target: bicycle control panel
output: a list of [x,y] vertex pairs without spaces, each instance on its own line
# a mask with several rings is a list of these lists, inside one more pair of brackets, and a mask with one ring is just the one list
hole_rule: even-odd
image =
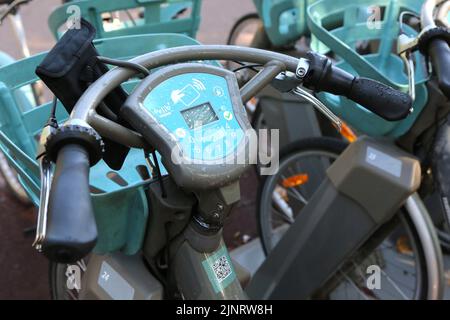
[[235,75],[230,71],[204,64],[186,63],[163,68],[148,76],[129,97],[123,109],[123,115],[146,140],[160,152],[166,169],[181,186],[202,189],[225,184],[240,175],[253,157],[248,147],[251,131],[246,112],[241,99]]

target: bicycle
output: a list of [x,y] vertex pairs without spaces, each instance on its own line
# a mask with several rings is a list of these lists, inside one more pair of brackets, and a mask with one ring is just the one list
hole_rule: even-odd
[[[248,14],[238,19],[230,31],[227,44],[232,45],[248,46],[280,52],[298,57],[305,57],[306,52],[310,50],[329,53],[329,49],[319,42],[317,38],[310,32],[306,22],[307,7],[315,1],[269,0],[255,0],[254,2],[257,12]],[[339,137],[351,141],[355,139],[356,135],[346,124],[342,123],[345,133],[337,133],[327,120],[320,112],[314,112],[314,108],[306,100],[293,99],[288,95],[281,95],[276,92],[266,90],[246,105],[248,112],[252,117],[252,125],[256,129],[278,128],[281,144],[285,146],[294,141],[306,137],[317,137],[322,136]],[[240,70],[238,80],[244,84],[252,75],[250,69],[241,70],[239,65],[234,62],[230,62],[225,66],[231,70]],[[361,3],[361,8],[357,21],[366,21],[370,13],[365,11],[371,7]],[[339,24],[342,18],[333,16],[327,19],[325,28],[331,28]],[[309,120],[301,122],[302,131],[297,130],[297,125],[291,119],[301,117]],[[368,44],[360,43],[360,50],[364,49]],[[302,110],[295,113],[291,110]],[[303,103],[303,107],[298,106]]]
[[[313,80],[294,76],[306,62],[289,56],[263,50],[226,46],[208,46],[194,45],[154,51],[127,62],[101,59],[122,66],[109,71],[91,84],[70,113],[50,112],[58,121],[69,120],[58,128],[49,125],[42,131],[38,153],[41,167],[41,187],[31,188],[36,203],[40,200],[39,221],[35,245],[51,260],[62,264],[52,264],[54,289],[61,289],[77,268],[82,269],[81,290],[78,282],[64,292],[57,291],[58,297],[103,298],[183,298],[187,299],[246,298],[237,273],[221,239],[223,222],[233,203],[239,201],[238,180],[256,154],[244,152],[250,141],[252,131],[240,98],[245,102],[269,83],[299,86]],[[290,279],[299,267],[286,261],[286,268],[278,269],[269,280],[278,284],[256,291],[271,264],[271,256],[246,287],[251,298],[310,297],[323,286],[323,280],[336,272],[337,266],[347,260],[349,253],[360,252],[361,246],[382,224],[396,217],[396,208],[405,204],[417,207],[416,214],[426,217],[426,210],[414,193],[419,184],[419,163],[400,150],[379,142],[358,139],[348,150],[354,150],[335,165],[333,178],[350,180],[370,194],[370,188],[354,175],[362,167],[374,185],[384,186],[383,205],[375,209],[368,198],[356,196],[356,190],[346,190],[344,195],[340,195],[346,186],[327,184],[316,196],[317,202],[327,198],[330,204],[340,203],[352,213],[354,221],[363,221],[355,238],[336,243],[335,254],[327,256],[327,263],[320,263],[307,247],[281,251],[297,262],[309,252],[309,262],[318,268],[327,267],[299,287]],[[408,97],[374,81],[356,78],[334,67],[324,84],[331,85],[331,92],[347,96],[365,105],[382,116],[391,116],[384,113],[383,104],[390,102],[398,119],[408,116],[411,101]],[[194,129],[203,126],[215,132],[227,124],[236,130],[237,141],[227,140],[232,147],[232,152],[209,151],[201,145],[182,144]],[[435,299],[440,297],[442,270],[439,247],[431,245],[427,253],[426,276],[418,297]],[[110,114],[105,114],[103,99],[125,81],[137,75],[144,77],[128,98],[119,116],[138,132],[129,129]],[[16,139],[2,130],[0,134],[1,148],[12,155],[20,155],[20,161],[9,158],[18,168],[19,175],[30,178],[29,183],[36,181],[37,165],[34,156],[21,150]],[[265,65],[265,69],[239,90],[234,74],[214,65],[188,61],[236,60]],[[386,172],[386,168],[373,166],[360,156],[367,146],[399,161],[403,168],[400,181]],[[132,148],[121,170],[112,171],[103,160],[103,138]],[[329,222],[333,216],[331,208],[310,202],[308,206],[311,214],[317,213]],[[160,101],[164,96],[169,106],[182,107],[183,113],[168,113],[172,108],[152,101]],[[219,160],[240,158],[247,160],[242,164],[222,165]],[[312,227],[312,242],[319,236],[332,236]],[[50,104],[45,108],[36,108],[33,113],[42,115],[51,111]],[[337,225],[335,236],[347,233],[348,226]],[[417,233],[426,232],[431,240],[434,236],[433,230],[425,230],[423,226]],[[151,155],[155,150],[159,151],[164,169],[159,166],[159,158]],[[35,65],[43,60],[41,56],[25,62]],[[102,46],[122,39],[101,40]],[[386,91],[385,97],[377,97],[379,87]],[[205,159],[197,156],[199,150],[205,149]],[[155,106],[145,112],[140,105]],[[345,166],[348,176],[338,175]],[[280,261],[276,248],[272,256]],[[354,165],[348,165],[348,158],[355,160]],[[90,253],[86,263],[79,261]],[[47,58],[55,62],[54,52]],[[196,91],[206,95],[199,99]],[[355,198],[364,206],[356,206]],[[163,177],[165,169],[171,174]],[[149,75],[147,70],[158,69]],[[51,169],[54,160],[56,169]],[[336,194],[330,197],[331,189]],[[197,81],[193,82],[191,72]]]
[[[69,6],[77,5],[83,15],[102,31],[96,36],[105,38],[152,32],[183,32],[193,37],[198,29],[199,19],[200,1],[173,1],[167,6],[164,1],[154,2],[144,6],[145,11],[141,18],[133,18],[129,10],[143,7],[137,1],[130,1],[105,5],[106,2],[96,1],[84,1],[80,4],[75,1],[61,1],[65,4],[55,9],[51,14],[48,21],[50,29],[57,40],[61,35],[61,30],[70,17],[68,10]],[[0,25],[4,19],[9,18],[16,36],[20,44],[23,57],[30,57],[30,51],[28,47],[22,21],[18,11],[21,6],[27,4],[32,0],[2,0],[0,4],[3,8],[0,12]],[[31,204],[27,191],[23,189],[14,169],[9,166],[7,159],[4,155],[0,153],[0,172],[4,178],[8,188],[16,198],[25,204]],[[21,88],[17,93],[21,108],[25,111],[30,110],[33,106],[38,105],[43,95],[43,91],[39,84],[35,84],[30,88]],[[103,12],[109,13],[119,11],[125,11],[130,18],[128,23],[115,18],[107,19],[102,16]],[[5,54],[0,52],[0,66],[14,62],[14,59]],[[181,16],[189,9],[193,10],[189,15]],[[110,13],[110,17],[115,16]]]
[[[347,143],[332,138],[317,138],[297,141],[288,146],[282,151],[279,174],[266,178],[261,187],[259,200],[258,221],[259,232],[265,253],[269,254],[281,236],[282,232],[302,213],[302,209],[323,180],[323,172],[347,148]],[[431,98],[412,128],[404,135],[396,139],[396,144],[405,150],[414,154],[421,160],[424,173],[420,194],[425,197],[433,193],[434,176],[445,171],[446,166],[442,156],[436,158],[435,153],[423,151],[436,149],[435,145],[439,140],[434,139],[434,135],[442,136],[446,129],[445,120],[447,100],[439,91],[437,81],[430,79],[428,87]],[[414,68],[412,64],[412,53],[417,47],[417,40],[428,31],[436,29],[432,13],[434,7],[441,1],[427,1],[422,10],[422,19],[427,16],[427,21],[422,24],[423,32],[416,37],[409,38],[402,34],[399,39],[399,52],[406,64],[409,75],[414,75]],[[406,258],[417,246],[414,239],[408,231],[407,220],[403,230],[394,230],[393,236],[387,239],[386,243],[391,245],[397,252],[399,259],[406,265],[410,259]],[[448,87],[448,81],[442,73],[442,61],[446,61],[449,52],[445,42],[441,43],[439,49],[428,49],[427,45],[436,40],[431,40],[427,43],[424,39],[423,46],[420,51],[425,54],[430,50],[431,60],[440,83],[440,89],[447,93]],[[316,103],[335,112],[347,108],[338,115],[342,116],[356,110],[344,102],[344,107],[337,107],[333,98],[320,96],[325,103],[326,107],[318,100]],[[367,126],[364,122],[356,122],[357,117],[345,118],[350,125],[356,125],[364,133]],[[444,248],[448,245],[448,239],[442,231],[437,230],[441,243]],[[433,219],[437,226],[446,218],[445,214],[434,214]],[[409,85],[409,91],[414,98],[414,78],[410,76]],[[321,167],[317,169],[312,163],[321,163]],[[435,161],[426,161],[427,157],[434,157]],[[441,105],[443,114],[436,111]],[[412,146],[422,146],[415,150]],[[441,11],[437,15],[444,16]],[[440,143],[445,143],[446,137]],[[436,199],[429,200],[436,203]],[[439,167],[435,166],[438,161]],[[429,170],[430,166],[434,169]]]

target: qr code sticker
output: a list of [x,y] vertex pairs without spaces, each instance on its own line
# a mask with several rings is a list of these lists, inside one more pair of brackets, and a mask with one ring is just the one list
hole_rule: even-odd
[[221,256],[220,258],[216,260],[212,266],[214,273],[216,277],[219,282],[220,283],[226,279],[231,273],[232,275],[232,270],[228,260],[226,256]]

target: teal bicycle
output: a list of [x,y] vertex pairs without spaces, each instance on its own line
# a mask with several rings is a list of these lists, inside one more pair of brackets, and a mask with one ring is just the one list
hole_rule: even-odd
[[[312,97],[311,101],[342,118],[360,134],[368,134],[393,143],[420,159],[423,173],[420,193],[430,210],[442,246],[448,249],[448,213],[445,208],[448,195],[447,180],[443,177],[448,175],[448,145],[449,81],[444,67],[450,59],[450,51],[448,45],[448,29],[441,17],[447,17],[449,2],[429,0],[425,2],[420,15],[414,12],[415,4],[411,1],[379,1],[379,8],[384,14],[384,19],[380,20],[380,29],[368,29],[366,23],[354,23],[359,11],[358,5],[322,0],[308,7],[308,26],[317,37],[340,57],[337,65],[355,74],[369,75],[409,93],[415,100],[412,113],[402,121],[388,122],[347,99],[325,93],[318,93],[320,101]],[[265,253],[270,253],[283,234],[296,219],[301,216],[304,208],[324,178],[324,172],[349,145],[341,140],[327,138],[297,140],[281,152],[279,173],[266,178],[261,187],[258,212],[259,230]],[[424,262],[415,235],[411,233],[410,220],[403,220],[403,225],[390,230],[390,237],[375,250],[376,254],[356,261],[353,271],[340,275],[346,279],[349,287],[331,285],[328,297],[337,298],[349,292],[360,298],[367,298],[367,292],[360,284],[355,273],[360,273],[368,261],[391,262],[411,277],[419,273],[407,271],[412,263],[417,266]],[[411,278],[401,285],[391,286],[391,295],[404,298],[413,291],[406,283],[414,284]],[[330,30],[325,29],[321,23],[331,15],[345,17],[340,27]],[[360,41],[367,41],[374,51],[362,56],[355,48]],[[434,69],[430,79],[422,54],[428,56]],[[322,63],[329,63],[326,57],[310,57]],[[383,281],[391,283],[390,275],[387,270]],[[392,44],[397,43],[397,50],[392,52]],[[338,122],[339,118],[335,117],[331,119]],[[416,284],[421,282],[416,278]]]
[[[144,5],[135,0],[115,2],[109,1],[89,0],[91,1],[62,1],[66,3],[55,9],[50,15],[48,21],[49,27],[56,39],[60,38],[67,29],[68,25],[75,18],[74,14],[78,14],[88,20],[97,27],[96,38],[109,38],[123,36],[162,32],[186,34],[194,38],[199,27],[201,0],[171,1],[153,1]],[[4,19],[9,18],[21,47],[22,54],[25,58],[30,56],[30,51],[28,47],[19,11],[20,6],[27,4],[32,0],[9,0],[0,2],[0,25]],[[9,165],[6,158],[0,153],[0,172],[4,178],[7,185],[16,198],[26,204],[30,203],[27,193],[22,187],[15,171]],[[43,88],[39,82],[32,86],[22,88],[13,94],[18,96],[16,100],[22,111],[29,111],[35,106],[40,104],[43,94]],[[11,63],[15,60],[4,53],[0,52],[0,67]],[[0,120],[4,122],[12,122],[4,124],[10,130],[14,130],[14,125],[19,119],[14,118]],[[115,47],[110,50],[117,50]],[[109,54],[114,55],[114,51]]]
[[[253,279],[230,258],[222,239],[223,223],[231,208],[240,199],[239,178],[256,156],[253,152],[247,153],[253,132],[242,105],[269,83],[299,87],[303,83],[313,87],[314,78],[297,76],[306,62],[286,55],[258,49],[227,46],[201,46],[187,36],[170,34],[131,36],[96,40],[91,27],[83,21],[84,29],[77,33],[76,29],[68,31],[49,54],[43,53],[0,69],[3,98],[13,100],[11,92],[38,80],[35,70],[61,101],[68,101],[67,95],[73,87],[57,85],[73,80],[73,72],[82,69],[87,89],[73,105],[48,102],[24,112],[17,108],[9,108],[5,111],[16,116],[19,131],[2,126],[0,132],[0,147],[20,176],[20,180],[33,202],[39,206],[39,218],[35,246],[51,259],[51,281],[54,298],[105,299],[226,299],[309,298],[324,290],[323,283],[348,261],[349,253],[369,250],[370,246],[363,246],[386,221],[397,223],[395,208],[405,205],[416,207],[421,217],[425,211],[415,193],[420,181],[420,164],[402,151],[379,142],[364,140],[356,142],[345,157],[330,170],[330,179],[351,179],[357,188],[349,190],[342,184],[326,184],[309,205],[310,215],[324,217],[322,227],[334,225],[334,233],[312,227],[309,238],[297,239],[300,246],[274,253]],[[412,100],[406,95],[370,79],[357,78],[333,66],[324,83],[331,87],[329,91],[352,98],[383,117],[402,119],[408,115]],[[413,298],[439,299],[441,292],[441,262],[439,248],[432,244],[420,269],[423,281]],[[215,60],[236,60],[265,66],[264,70],[243,88],[239,88],[234,73],[221,68]],[[405,169],[390,175],[389,166],[375,166],[362,156],[369,145]],[[349,232],[350,225],[335,223],[335,204],[358,225],[358,232]],[[307,244],[320,244],[324,236],[336,245],[319,256]],[[220,144],[224,138],[224,148],[211,148],[206,137],[195,141],[195,134],[204,127],[214,143]],[[356,173],[362,169],[373,185],[366,184]],[[124,160],[116,150],[117,145],[128,148]],[[293,258],[279,269],[280,255]],[[97,51],[95,60],[85,56],[86,52],[93,52],[92,40]],[[304,234],[303,223],[299,223],[293,235]],[[379,186],[381,194],[371,195],[371,185]],[[101,66],[106,63],[120,66],[109,71]],[[374,199],[383,199],[375,211],[372,207]],[[123,98],[122,109],[112,107]],[[143,54],[129,61],[120,58]],[[114,47],[116,56],[105,57]],[[432,228],[427,234],[430,239],[435,239]],[[384,98],[376,95],[381,88],[385,93]],[[70,54],[63,50],[76,49],[76,55]],[[392,105],[392,110],[384,110],[387,103]],[[75,63],[84,60],[86,68]],[[301,273],[294,262],[300,262]],[[321,200],[328,199],[329,208]],[[69,41],[76,46],[64,46]]]

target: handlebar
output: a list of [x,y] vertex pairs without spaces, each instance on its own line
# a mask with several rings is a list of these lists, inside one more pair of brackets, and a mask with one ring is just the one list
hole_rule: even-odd
[[418,42],[419,50],[424,54],[429,56],[431,63],[436,74],[441,91],[450,99],[450,75],[448,71],[448,66],[450,62],[450,49],[449,45],[450,41],[450,33],[448,28],[441,27],[437,27],[434,18],[434,11],[437,6],[446,0],[428,0],[422,5],[421,15],[422,31]]
[[65,263],[71,263],[76,262],[91,252],[96,243],[97,235],[97,230],[90,196],[89,179],[89,169],[90,167],[88,151],[82,146],[78,144],[67,144],[59,150],[57,157],[56,166],[49,199],[47,230],[45,240],[42,246],[42,251],[50,260]]
[[[108,94],[123,82],[135,75],[138,71],[117,66],[102,76],[90,86],[76,104],[70,116],[71,129],[67,139],[57,139],[59,144],[64,141],[57,154],[55,177],[51,189],[48,220],[47,239],[43,246],[44,253],[51,259],[61,262],[79,260],[93,248],[97,234],[89,190],[89,159],[95,150],[89,146],[98,142],[93,134],[86,135],[89,130],[94,131],[89,125],[93,125],[103,137],[112,139],[132,147],[136,146],[136,133],[107,119],[99,120],[99,115],[95,113],[95,109]],[[386,118],[397,119],[406,115],[411,105],[405,95],[379,83],[368,79],[356,78],[334,66],[328,61],[321,70],[316,68],[314,74],[303,79],[303,83],[324,91],[344,95]],[[152,69],[175,63],[208,60],[235,60],[264,65],[269,65],[275,61],[286,71],[296,73],[299,62],[297,58],[282,54],[259,49],[233,46],[219,46],[215,45],[201,46],[196,45],[166,49],[146,54],[129,61],[138,64],[148,69]],[[78,137],[80,144],[74,143],[74,136],[77,132],[86,134]],[[249,81],[257,78],[262,81],[261,77],[255,77]],[[123,140],[117,140],[120,135]],[[70,126],[65,124],[62,128]],[[272,74],[272,79],[277,74]],[[91,165],[96,162],[91,160]]]
[[438,80],[439,87],[446,97],[450,99],[450,68],[449,70],[450,62],[450,49],[449,45],[446,40],[439,38],[435,38],[430,41],[428,45],[428,54],[429,56]]
[[413,101],[409,95],[394,89],[377,81],[365,78],[356,77],[349,73],[332,65],[331,61],[327,57],[319,55],[310,51],[307,56],[310,63],[308,73],[305,75],[303,84],[307,87],[319,91],[323,91],[338,95],[344,96],[359,104],[383,118],[390,121],[395,121],[403,119],[410,113]]

